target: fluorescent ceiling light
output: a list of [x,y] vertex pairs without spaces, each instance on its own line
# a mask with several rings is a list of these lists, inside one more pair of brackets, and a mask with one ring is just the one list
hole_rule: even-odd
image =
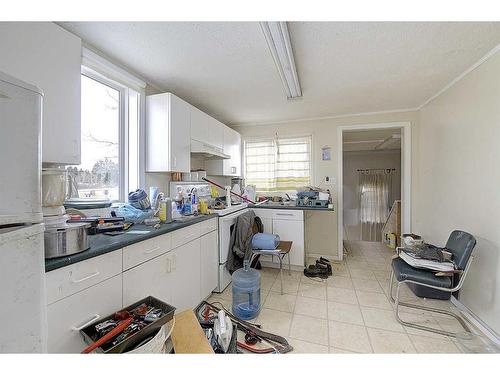
[[261,27],[266,39],[269,48],[281,79],[284,86],[285,92],[287,99],[290,99],[302,97],[302,93],[299,82],[294,59],[288,30],[286,22],[260,22]]

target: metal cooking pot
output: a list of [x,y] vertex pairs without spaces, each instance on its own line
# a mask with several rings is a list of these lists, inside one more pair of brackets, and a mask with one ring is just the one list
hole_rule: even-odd
[[62,228],[50,228],[45,230],[44,237],[45,259],[66,256],[81,252],[89,248],[87,230],[91,225],[87,223],[68,223],[68,227]]

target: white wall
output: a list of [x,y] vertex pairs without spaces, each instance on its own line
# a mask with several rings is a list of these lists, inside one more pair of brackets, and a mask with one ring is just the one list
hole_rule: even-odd
[[[313,185],[325,187],[322,182],[325,175],[333,176],[338,182],[337,135],[339,126],[399,122],[410,122],[412,127],[416,126],[417,112],[399,112],[373,115],[364,115],[340,118],[335,118],[316,120],[307,120],[273,124],[257,125],[235,126],[234,129],[242,134],[242,138],[263,136],[272,137],[276,134],[290,136],[312,134],[313,138],[312,150],[313,170]],[[329,186],[332,192],[335,212],[328,214],[328,218],[323,216],[319,218],[320,213],[306,215],[306,253],[321,255],[336,259],[338,254],[337,245],[338,240],[337,221],[337,185]],[[323,161],[321,157],[321,148],[326,145],[331,146],[332,161]],[[319,217],[310,217],[313,215]]]
[[414,209],[413,214],[413,232],[422,234],[428,242],[444,245],[451,230],[462,229],[472,234],[477,238],[476,256],[460,298],[464,304],[500,335],[500,52],[496,54],[422,109],[419,114],[418,144],[419,148],[414,164],[418,176],[413,182]]
[[389,200],[391,207],[394,200],[401,199],[401,150],[359,151],[349,152],[344,152],[343,165],[343,222],[347,232],[348,240],[361,240],[361,230],[359,219],[359,215],[360,205],[358,189],[358,169],[372,169],[391,168],[395,169],[392,175],[392,184],[391,193]]

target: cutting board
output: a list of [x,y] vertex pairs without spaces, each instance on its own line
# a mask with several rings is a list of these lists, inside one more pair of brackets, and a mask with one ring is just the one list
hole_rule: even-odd
[[173,331],[171,335],[175,353],[178,354],[215,354],[207,339],[193,311],[191,310],[185,310],[175,316],[175,323]]

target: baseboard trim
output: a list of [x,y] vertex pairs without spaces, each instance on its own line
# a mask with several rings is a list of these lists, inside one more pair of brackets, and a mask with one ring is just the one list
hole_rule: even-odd
[[452,304],[458,308],[461,312],[461,313],[465,315],[468,320],[473,324],[486,336],[496,344],[500,346],[500,336],[493,331],[490,327],[461,302],[453,296],[452,296],[450,300]]
[[319,253],[309,253],[309,251],[306,255],[306,258],[315,258],[319,259],[321,257],[327,258],[327,259],[338,262],[340,261],[337,256],[321,254]]

